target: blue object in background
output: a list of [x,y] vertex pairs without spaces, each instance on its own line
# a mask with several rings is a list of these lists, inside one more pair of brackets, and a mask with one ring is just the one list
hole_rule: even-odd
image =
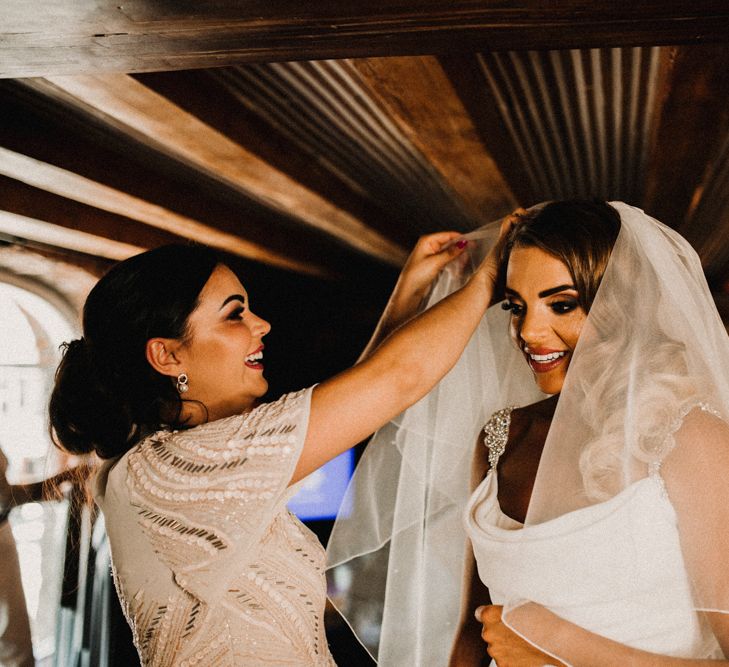
[[[302,486],[289,502],[287,507],[303,521],[335,519],[354,468],[354,451],[349,449],[306,477]],[[349,508],[343,507],[346,516],[349,512]]]

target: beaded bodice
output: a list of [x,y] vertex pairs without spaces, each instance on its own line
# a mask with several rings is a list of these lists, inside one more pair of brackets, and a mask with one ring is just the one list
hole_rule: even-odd
[[308,421],[310,390],[287,395],[275,403],[264,405],[248,414],[221,420],[185,431],[157,433],[145,439],[110,469],[105,485],[102,474],[98,500],[104,513],[111,544],[116,587],[144,665],[184,667],[189,665],[312,666],[322,667],[334,665],[325,640],[323,617],[325,601],[324,552],[316,537],[285,508],[292,491],[287,487],[302,448]]

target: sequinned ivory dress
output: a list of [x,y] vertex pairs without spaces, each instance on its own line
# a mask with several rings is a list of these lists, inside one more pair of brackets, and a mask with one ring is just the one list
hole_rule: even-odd
[[288,395],[247,413],[178,432],[160,431],[144,440],[121,458],[105,464],[97,477],[96,498],[103,512],[111,546],[115,583],[143,664],[157,667],[222,666],[330,667],[334,665],[325,637],[323,618],[325,602],[324,551],[316,537],[285,508],[295,488],[287,488],[301,451],[307,430],[311,389]]
[[481,579],[489,589],[494,605],[516,600],[529,600],[548,608],[559,616],[593,632],[635,648],[675,657],[723,659],[723,655],[716,639],[694,609],[689,581],[680,547],[675,511],[667,495],[660,472],[656,470],[607,501],[569,513],[546,522],[526,527],[502,512],[497,499],[498,485],[496,466],[507,440],[510,421],[510,409],[495,413],[484,428],[489,450],[490,471],[470,499],[466,512],[466,528],[472,543]]

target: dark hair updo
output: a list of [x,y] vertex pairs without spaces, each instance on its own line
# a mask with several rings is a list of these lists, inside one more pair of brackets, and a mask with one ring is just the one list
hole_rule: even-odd
[[203,246],[176,244],[153,249],[116,264],[94,287],[87,298],[83,312],[83,337],[64,345],[65,352],[57,370],[49,407],[51,431],[55,442],[71,453],[84,454],[94,451],[104,459],[122,455],[145,434],[158,429],[165,423],[175,425],[180,415],[182,403],[171,379],[155,371],[146,359],[146,344],[150,338],[161,337],[185,340],[189,335],[188,319],[198,304],[200,293],[221,259],[213,250]]
[[507,264],[512,249],[522,247],[536,247],[559,259],[567,266],[577,291],[580,305],[587,312],[591,307],[621,227],[620,216],[616,209],[603,200],[575,200],[554,201],[522,217],[509,233],[505,250],[503,267]]

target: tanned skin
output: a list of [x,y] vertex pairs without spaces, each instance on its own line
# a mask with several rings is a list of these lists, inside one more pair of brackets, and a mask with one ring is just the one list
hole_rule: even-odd
[[[503,513],[522,524],[525,520],[541,455],[557,404],[558,394],[539,402],[512,411],[507,444],[498,464],[498,500]],[[490,605],[491,601],[488,589],[481,581],[476,570],[475,560],[469,543],[467,548],[464,605],[462,609],[460,627],[449,663],[451,667],[470,666],[487,667],[491,660],[486,651],[487,647],[481,637],[482,625],[473,615],[473,610],[482,605]],[[481,432],[475,447],[472,474],[472,491],[481,483],[489,469],[487,449]]]

